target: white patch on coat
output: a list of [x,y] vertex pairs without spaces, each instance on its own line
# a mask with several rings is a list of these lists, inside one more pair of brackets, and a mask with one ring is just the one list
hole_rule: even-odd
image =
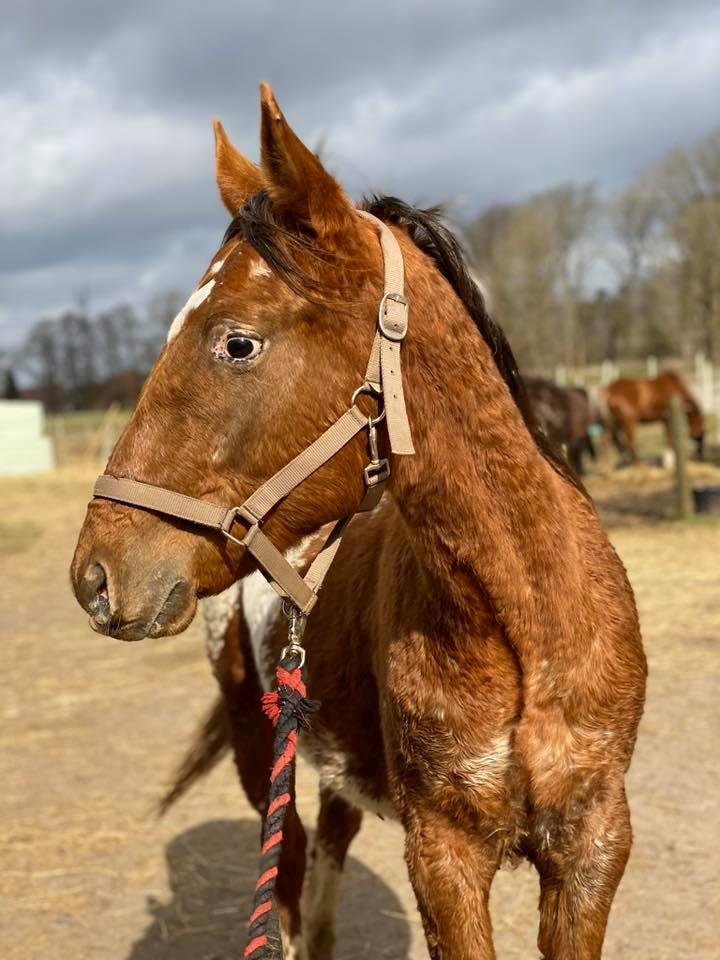
[[[248,628],[253,656],[261,683],[265,691],[270,691],[274,682],[274,656],[269,647],[269,641],[273,630],[281,614],[282,600],[260,571],[255,571],[244,580],[242,586],[242,609]],[[301,567],[307,547],[314,535],[310,535],[286,551],[283,557],[296,569]]]
[[220,270],[224,264],[225,260],[224,259],[215,262],[211,267],[209,272],[214,277]]
[[178,313],[171,324],[167,337],[167,342],[169,342],[177,336],[189,314],[196,308],[205,301],[210,294],[216,282],[214,279],[209,281],[201,287],[197,289],[191,294],[186,303]]
[[468,757],[456,766],[454,773],[463,779],[466,784],[475,787],[497,784],[503,779],[510,760],[512,750],[510,732],[506,732],[497,737],[493,742],[489,752],[477,757]]
[[302,921],[307,943],[314,947],[319,943],[332,942],[334,929],[338,894],[342,875],[341,869],[337,861],[321,844],[316,842],[310,866],[303,888],[301,907]]
[[310,960],[305,944],[305,940],[302,935],[298,935],[291,940],[285,930],[281,928],[281,933],[282,953],[284,960]]
[[272,271],[263,260],[258,260],[251,263],[249,271],[249,278],[268,277],[272,275]]
[[398,816],[388,797],[375,798],[365,785],[349,772],[349,758],[332,736],[325,731],[318,732],[311,726],[309,730],[302,731],[298,741],[298,748],[301,755],[319,774],[320,788],[330,790],[340,795],[349,803],[358,808],[390,820],[397,819]]
[[281,599],[260,571],[255,571],[242,581],[242,610],[247,626],[254,660],[263,689],[267,692],[272,688],[274,673],[271,654],[267,647],[267,642],[281,613]]
[[216,596],[207,598],[201,601],[201,605],[206,633],[206,649],[212,668],[216,668],[223,651],[227,628],[235,612],[239,608],[241,587],[240,583],[236,583]]

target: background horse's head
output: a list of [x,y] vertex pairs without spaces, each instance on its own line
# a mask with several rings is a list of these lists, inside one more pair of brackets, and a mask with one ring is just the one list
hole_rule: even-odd
[[[382,291],[382,260],[374,227],[361,220],[335,180],[290,129],[268,87],[261,87],[261,163],[258,168],[237,151],[216,122],[216,174],[221,197],[234,219],[222,245],[169,332],[168,342],[153,367],[136,408],[108,463],[107,473],[160,486],[226,506],[237,505],[327,428],[348,406],[354,389],[362,383]],[[97,499],[90,503],[70,571],[75,592],[97,631],[129,640],[182,631],[193,618],[198,597],[221,591],[250,569],[238,546],[219,536],[128,505]],[[287,549],[308,533],[354,509],[363,495],[362,469],[366,461],[364,440],[357,438],[278,506],[263,527],[280,550]]]

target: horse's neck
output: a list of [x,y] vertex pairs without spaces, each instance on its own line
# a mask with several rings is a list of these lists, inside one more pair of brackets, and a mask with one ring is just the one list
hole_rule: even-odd
[[572,628],[575,641],[591,623],[590,611],[584,611],[588,571],[579,540],[582,526],[594,525],[591,509],[570,483],[559,476],[537,449],[485,343],[458,301],[453,297],[453,317],[446,306],[443,324],[455,334],[449,339],[437,333],[407,347],[405,387],[417,455],[397,458],[392,490],[417,553],[441,593],[454,607],[489,601],[514,645],[520,646],[532,635],[532,655],[539,658],[562,645],[562,633]]

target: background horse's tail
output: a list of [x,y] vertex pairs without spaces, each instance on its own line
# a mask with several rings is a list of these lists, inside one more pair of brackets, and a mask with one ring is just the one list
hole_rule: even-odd
[[220,761],[230,749],[230,726],[223,698],[218,696],[198,729],[185,755],[176,769],[171,785],[158,803],[157,810],[159,815],[164,815],[174,803],[178,800],[200,779],[209,773]]

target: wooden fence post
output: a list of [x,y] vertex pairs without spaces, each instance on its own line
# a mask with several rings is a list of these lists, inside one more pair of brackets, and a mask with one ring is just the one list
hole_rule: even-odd
[[671,398],[670,405],[672,445],[673,445],[675,464],[675,482],[676,516],[680,518],[685,518],[693,513],[691,493],[687,469],[687,455],[688,439],[687,420],[684,405],[680,397],[674,394]]

